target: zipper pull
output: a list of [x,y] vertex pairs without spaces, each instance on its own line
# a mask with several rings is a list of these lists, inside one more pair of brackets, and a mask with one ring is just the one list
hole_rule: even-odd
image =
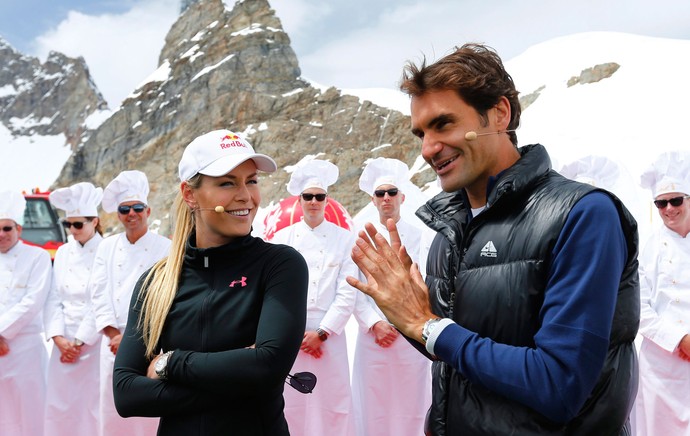
[[209,267],[208,257],[206,256],[204,256],[204,267],[207,268]]

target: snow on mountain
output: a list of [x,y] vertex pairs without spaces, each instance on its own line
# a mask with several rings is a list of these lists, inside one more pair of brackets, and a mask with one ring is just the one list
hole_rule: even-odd
[[72,153],[64,135],[44,136],[39,135],[14,137],[4,125],[0,122],[0,144],[4,144],[3,157],[0,161],[0,172],[3,176],[2,190],[10,190],[31,192],[32,189],[37,188],[41,190],[46,190],[58,176],[64,164]]
[[[650,229],[659,222],[658,215],[652,207],[651,193],[639,188],[639,175],[660,152],[677,149],[690,149],[690,143],[683,132],[688,113],[685,103],[690,99],[690,88],[683,86],[690,64],[690,41],[656,38],[609,32],[589,32],[558,38],[533,46],[505,64],[523,96],[542,88],[537,99],[523,112],[518,137],[521,144],[540,143],[546,146],[553,160],[555,169],[586,155],[603,155],[621,164],[626,171],[617,189],[612,189],[626,204],[638,221],[640,228],[640,240],[645,241]],[[569,78],[580,75],[583,70],[607,63],[615,63],[621,66],[612,76],[593,83],[568,85]]]
[[341,90],[343,94],[353,95],[359,97],[362,101],[367,100],[377,105],[393,109],[398,111],[406,115],[410,115],[410,101],[409,97],[398,90],[396,90],[385,88],[371,88],[353,89],[347,88]]

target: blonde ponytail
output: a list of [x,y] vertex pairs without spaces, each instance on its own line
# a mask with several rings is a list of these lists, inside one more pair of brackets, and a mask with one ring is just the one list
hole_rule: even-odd
[[[138,322],[138,326],[142,333],[143,340],[146,346],[146,355],[150,360],[160,351],[156,349],[167,317],[178,289],[180,276],[184,259],[186,243],[194,228],[195,221],[193,213],[179,192],[175,199],[173,209],[175,221],[171,247],[168,257],[157,262],[146,277],[141,288],[144,296],[140,317]],[[197,188],[200,182],[200,176],[196,175],[186,183],[193,189]]]

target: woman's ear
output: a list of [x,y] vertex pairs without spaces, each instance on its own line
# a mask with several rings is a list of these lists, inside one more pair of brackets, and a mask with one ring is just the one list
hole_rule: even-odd
[[193,210],[198,207],[193,190],[185,180],[180,185],[181,194],[183,199],[188,206]]

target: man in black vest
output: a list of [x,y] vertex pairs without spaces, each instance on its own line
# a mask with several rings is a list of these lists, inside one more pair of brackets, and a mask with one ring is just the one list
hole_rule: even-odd
[[551,169],[549,156],[541,144],[517,147],[520,106],[516,87],[498,55],[487,46],[468,44],[429,66],[408,64],[400,88],[411,96],[411,131],[422,141],[422,155],[438,176],[443,192],[430,200],[416,214],[437,233],[429,253],[426,284],[401,245],[393,221],[387,223],[391,238],[390,246],[370,224],[354,246],[352,256],[367,278],[367,284],[349,277],[350,284],[373,297],[388,319],[414,344],[433,360],[433,399],[427,422],[427,435],[478,434],[541,434],[613,435],[629,433],[628,417],[637,390],[637,365],[633,343],[639,323],[639,286],[637,268],[637,223],[613,194],[564,178]]

